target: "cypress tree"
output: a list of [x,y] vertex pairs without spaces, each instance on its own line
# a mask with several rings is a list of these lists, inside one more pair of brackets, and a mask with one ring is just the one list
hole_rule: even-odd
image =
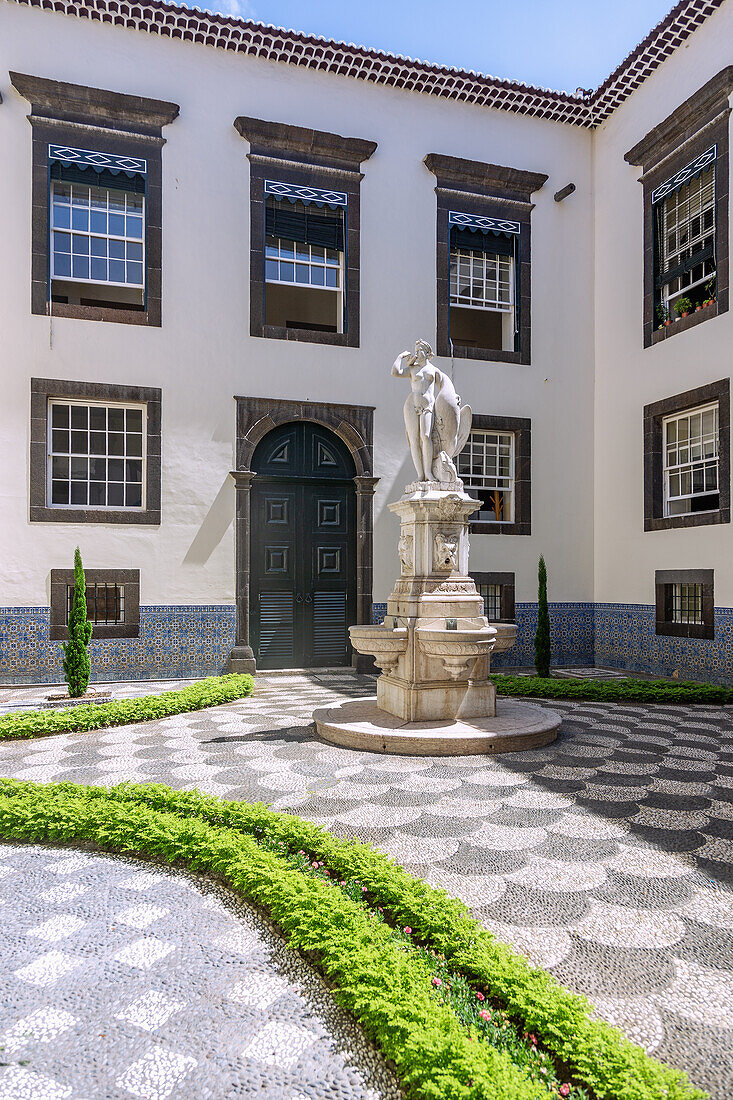
[[537,629],[535,637],[535,666],[538,677],[549,677],[551,656],[550,641],[550,625],[547,595],[547,572],[544,558],[542,554],[539,559],[538,570],[538,616]]
[[63,667],[69,695],[74,698],[81,696],[86,692],[90,677],[90,660],[87,647],[92,633],[92,625],[87,618],[86,586],[80,551],[77,546],[74,558],[74,591],[71,610],[68,621],[69,642],[61,645],[64,653]]

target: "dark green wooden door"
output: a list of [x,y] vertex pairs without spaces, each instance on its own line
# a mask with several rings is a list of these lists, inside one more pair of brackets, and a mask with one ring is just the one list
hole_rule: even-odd
[[253,482],[251,508],[251,574],[250,579],[251,641],[259,668],[319,667],[349,664],[350,658],[348,628],[355,620],[355,499],[352,461],[345,446],[330,431],[303,421],[279,427],[263,439],[256,449],[251,465],[258,475]]

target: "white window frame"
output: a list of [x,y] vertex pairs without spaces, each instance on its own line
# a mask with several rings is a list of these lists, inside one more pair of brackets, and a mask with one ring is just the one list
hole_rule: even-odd
[[[688,251],[692,257],[692,245],[711,235],[715,236],[716,191],[715,186],[715,163],[677,190],[662,200],[661,254],[663,271],[668,271],[679,264],[679,256],[682,251]],[[662,303],[670,309],[675,300],[689,291],[714,279],[717,271],[713,270],[702,277],[671,292],[669,283],[662,286]],[[680,206],[679,197],[684,191],[689,210],[690,201],[693,195],[693,187],[700,195],[700,208],[696,213],[687,215],[683,222],[676,219],[674,225],[670,224],[671,207],[678,211]],[[668,250],[668,239],[671,232],[678,234],[681,225],[689,224],[698,214],[700,218],[700,232],[680,245],[678,240],[677,247],[673,250]],[[713,229],[703,230],[703,214],[711,208],[713,212]],[[703,179],[709,172],[710,178],[703,188]],[[683,276],[679,276],[673,282],[677,282]],[[707,198],[702,192],[707,189]]]
[[[69,510],[118,511],[122,513],[144,512],[146,508],[147,466],[147,404],[137,402],[118,402],[114,401],[59,397],[47,399],[47,454],[46,477],[46,506],[58,510]],[[55,452],[53,448],[53,406],[79,406],[91,409],[93,407],[130,409],[142,411],[141,455],[110,455],[107,448],[105,454],[92,454],[89,440],[86,455],[71,452]],[[67,458],[78,457],[86,458],[88,462],[92,459],[121,459],[124,463],[128,458],[142,462],[141,485],[141,505],[87,504],[70,503],[62,504],[52,502],[53,488],[53,461],[55,457]],[[87,475],[87,486],[94,480]],[[105,485],[109,487],[109,479],[105,476]],[[125,486],[129,483],[124,479],[121,484]],[[122,437],[126,437],[128,433],[124,431]],[[71,481],[70,477],[65,480]]]
[[[480,516],[476,521],[506,524],[514,523],[515,503],[515,474],[516,432],[493,429],[472,429],[466,444],[458,457],[458,474],[468,489],[472,488],[483,491],[498,491],[504,494],[504,499],[509,499],[509,508],[504,508],[504,518],[485,521]],[[500,457],[499,450],[504,440],[509,442],[509,471],[507,475],[493,474],[487,471],[486,461],[488,437],[496,437],[496,463],[498,472]],[[473,468],[480,455],[483,473],[475,473]],[[461,458],[467,459],[471,472],[462,472]]]
[[[453,246],[450,250],[450,305],[463,308],[502,313],[514,313],[514,262],[513,257],[497,253],[470,250]],[[462,259],[470,264],[469,291],[468,295],[461,295],[460,290],[461,277],[460,272]],[[493,297],[487,297],[487,287],[492,283],[496,285],[496,292]],[[502,296],[499,292],[502,285],[507,287],[507,296]],[[481,293],[473,293],[477,287],[481,287]],[[501,279],[502,271],[507,275]]]
[[[146,282],[146,203],[144,194],[111,187],[72,182],[68,183],[62,180],[52,180],[49,195],[50,213],[49,217],[50,229],[50,256],[51,278],[53,282],[79,283],[97,286],[107,286],[129,289],[144,293]],[[91,228],[91,191],[96,187],[107,192],[107,214],[109,215],[109,195],[111,191],[125,196],[125,220],[127,216],[127,196],[132,195],[141,201],[142,210],[130,216],[140,217],[142,222],[142,236],[138,238],[120,234],[93,232]],[[128,261],[141,265],[142,274],[140,283],[126,281],[121,282],[108,279],[96,279],[91,274],[93,258],[91,252],[91,242],[94,239],[123,242],[125,249],[125,260],[119,261],[124,263],[126,273]],[[75,188],[83,188],[89,191],[89,201],[90,229],[84,230],[54,225],[55,207],[55,189],[60,184],[71,189],[69,208],[72,213],[74,209],[73,197]],[[71,239],[71,250],[70,254],[72,270],[70,275],[58,274],[55,269],[56,259],[56,251],[54,247],[54,233],[66,233]],[[89,256],[89,275],[85,277],[75,276],[73,272],[73,236],[82,236],[89,240]],[[142,259],[127,261],[127,243],[141,245]],[[110,259],[108,245],[106,262],[108,272]],[[70,224],[73,219],[70,215]]]
[[[265,248],[265,282],[271,284],[330,291],[341,294],[343,286],[343,263],[344,253],[321,246],[299,243],[283,238],[268,238],[277,242],[278,256],[268,255],[268,249],[274,249],[273,245],[268,243],[266,237]],[[294,269],[299,266],[307,268],[309,273],[316,268],[324,271],[324,284],[309,281],[305,282],[280,278],[270,278],[267,274],[267,261],[278,263],[278,274],[284,263],[291,264]],[[329,286],[325,284],[325,273],[328,269],[337,273],[337,286]],[[336,252],[338,261],[328,261],[327,252]],[[323,259],[313,256],[314,249],[323,253]],[[283,253],[283,245],[292,249],[292,255]],[[301,259],[297,257],[297,251],[301,249]],[[302,258],[303,254],[307,250],[308,258]]]
[[[696,515],[719,510],[717,509],[706,509],[693,513],[689,510],[685,512],[671,511],[671,504],[676,501],[687,500],[720,492],[719,404],[718,400],[707,404],[678,412],[662,419],[663,471],[663,500],[665,517],[692,514]],[[694,471],[702,466],[704,480],[707,468],[714,464],[716,469],[716,489],[705,489],[698,491],[672,493],[670,487],[671,479],[689,473],[691,481]],[[674,465],[669,462],[671,446],[679,449],[679,423],[685,419],[688,423],[687,448],[688,454],[685,461],[679,461],[679,454]],[[691,417],[700,415],[701,421],[701,433],[699,438],[700,456],[696,458],[691,458],[689,440],[689,421]],[[702,435],[702,420],[703,414],[710,411],[715,411],[715,431],[707,436]],[[674,422],[678,425],[674,444],[669,444],[667,440],[669,425]],[[709,446],[713,441],[714,436],[714,454],[705,454],[706,440]]]

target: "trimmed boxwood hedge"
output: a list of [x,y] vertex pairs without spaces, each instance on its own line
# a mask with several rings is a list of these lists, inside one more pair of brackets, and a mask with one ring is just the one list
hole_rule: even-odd
[[632,702],[670,704],[703,704],[720,705],[733,701],[733,690],[721,685],[688,681],[654,680],[623,678],[610,680],[592,679],[571,679],[531,676],[515,676],[492,674],[491,679],[495,682],[498,695],[608,702]]
[[153,695],[107,702],[13,713],[0,717],[0,740],[19,739],[69,732],[84,732],[95,729],[153,720],[226,703],[251,695],[255,687],[252,675],[229,674],[223,676],[206,678],[186,687]]
[[387,926],[371,921],[369,914],[327,883],[293,870],[257,839],[318,858],[338,878],[357,878],[364,884],[370,905],[378,906],[399,926],[408,924],[421,944],[445,956],[447,964],[505,1008],[515,1024],[536,1035],[555,1060],[600,1100],[703,1100],[705,1094],[692,1087],[683,1073],[654,1061],[607,1023],[592,1018],[588,1003],[493,937],[471,917],[463,904],[411,875],[382,854],[361,843],[337,839],[318,826],[258,805],[229,802],[195,792],[181,792],[159,785],[123,784],[112,789],[4,780],[0,782],[0,835],[10,839],[55,842],[87,841],[105,850],[134,852],[212,872],[270,914],[296,948],[316,952],[320,969],[336,985],[335,995],[394,1064],[409,1094],[431,1100],[448,1097],[458,1100],[532,1100],[547,1095],[501,1052],[478,1041],[432,993],[420,955],[394,943]]

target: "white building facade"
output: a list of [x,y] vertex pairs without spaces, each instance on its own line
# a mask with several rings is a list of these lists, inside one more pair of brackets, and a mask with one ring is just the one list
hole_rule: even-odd
[[388,372],[395,355],[422,337],[474,412],[474,429],[459,469],[482,504],[471,533],[471,564],[491,619],[517,619],[518,647],[496,664],[532,664],[538,556],[548,563],[555,664],[593,664],[725,681],[733,677],[733,573],[730,536],[728,233],[732,9],[728,3],[684,0],[596,92],[571,97],[194,11],[111,0],[0,3],[0,128],[5,156],[0,179],[0,316],[2,320],[0,681],[12,683],[58,681],[74,546],[82,550],[93,619],[92,668],[95,679],[195,676],[235,669],[351,664],[347,625],[379,618],[398,569],[396,521],[387,508],[411,478],[402,420],[403,387]]

